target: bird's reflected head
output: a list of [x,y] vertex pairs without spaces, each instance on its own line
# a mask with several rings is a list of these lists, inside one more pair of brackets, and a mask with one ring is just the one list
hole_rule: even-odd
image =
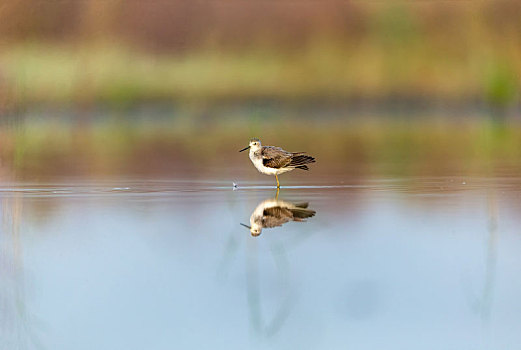
[[251,235],[255,237],[260,235],[262,231],[262,226],[254,224],[251,228],[250,231]]
[[260,235],[262,230],[262,225],[254,222],[253,224],[252,222],[252,226],[249,226],[245,224],[241,223],[240,225],[249,229],[251,234],[251,235],[255,237]]
[[250,232],[252,236],[258,236],[260,235],[263,228],[262,220],[262,216],[259,216],[254,214],[251,218],[250,216],[250,223],[251,227],[250,228]]

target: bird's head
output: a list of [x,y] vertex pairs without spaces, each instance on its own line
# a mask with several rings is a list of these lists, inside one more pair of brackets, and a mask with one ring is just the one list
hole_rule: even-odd
[[241,152],[251,148],[252,150],[256,151],[260,149],[261,149],[262,145],[260,140],[256,138],[252,138],[254,139],[251,139],[248,146],[238,152]]

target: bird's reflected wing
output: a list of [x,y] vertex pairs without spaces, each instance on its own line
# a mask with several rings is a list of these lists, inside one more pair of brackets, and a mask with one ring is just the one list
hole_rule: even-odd
[[283,168],[287,166],[291,162],[292,154],[278,147],[269,146],[265,146],[262,150],[263,164],[264,166],[272,168]]
[[293,216],[290,210],[286,208],[280,207],[272,207],[270,208],[266,208],[263,213],[262,224],[263,228],[270,228],[280,226],[285,223],[291,220]]
[[312,217],[317,213],[313,210],[308,209],[300,207],[298,207],[294,209],[291,209],[292,216],[294,221],[305,221],[305,219]]

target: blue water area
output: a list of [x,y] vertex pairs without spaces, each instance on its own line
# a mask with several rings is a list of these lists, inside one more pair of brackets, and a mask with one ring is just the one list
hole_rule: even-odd
[[[5,183],[0,186],[2,217],[0,269],[0,348],[77,349],[347,349],[516,349],[521,343],[521,278],[520,192],[521,179],[515,178],[442,178],[374,179],[352,185],[334,182],[313,186],[289,186],[277,192],[271,183],[238,183],[234,190],[231,181],[214,180],[204,181],[139,180],[125,181],[77,181],[50,183]],[[261,234],[253,237],[248,227],[261,224]]]

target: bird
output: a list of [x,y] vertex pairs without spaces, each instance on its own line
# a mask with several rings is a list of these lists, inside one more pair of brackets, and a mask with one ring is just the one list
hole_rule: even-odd
[[242,152],[249,149],[249,157],[255,167],[263,174],[276,176],[277,188],[280,188],[280,184],[278,179],[278,175],[295,169],[310,170],[306,164],[315,163],[315,158],[306,154],[305,152],[289,152],[279,147],[271,146],[262,146],[261,141],[256,138],[250,139],[250,141],[248,146],[238,152]]
[[251,236],[259,236],[261,233],[263,228],[271,228],[281,226],[286,223],[292,221],[302,222],[306,219],[312,217],[316,214],[316,211],[308,209],[308,202],[296,204],[275,198],[271,198],[263,201],[257,206],[251,215],[250,220],[250,226],[241,223],[241,225],[250,229]]

